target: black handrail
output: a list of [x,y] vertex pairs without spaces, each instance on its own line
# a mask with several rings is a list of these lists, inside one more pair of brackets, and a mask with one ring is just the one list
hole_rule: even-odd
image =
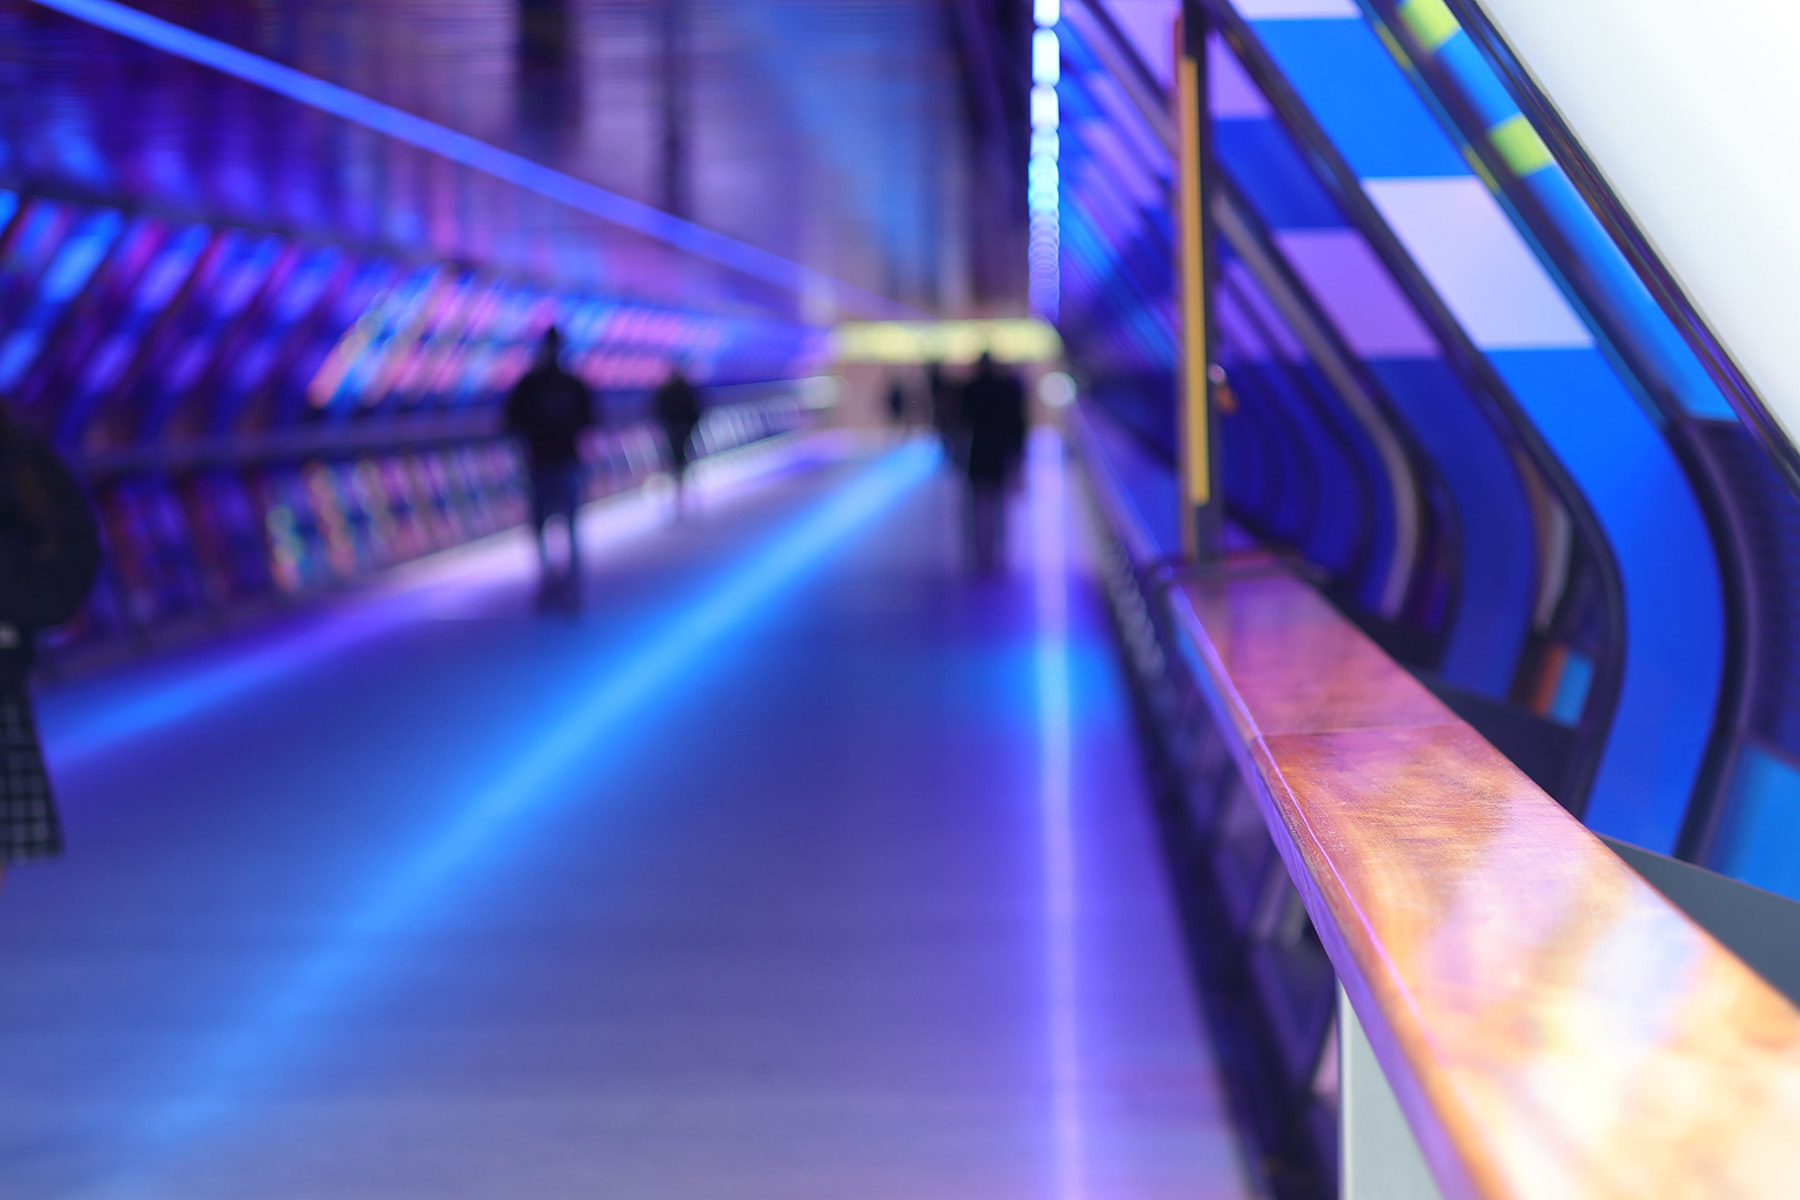
[[[1335,360],[1327,366],[1344,373],[1376,409],[1385,429],[1400,445],[1412,476],[1411,499],[1395,496],[1396,505],[1410,501],[1420,524],[1407,593],[1409,600],[1426,580],[1435,574],[1439,565],[1428,558],[1425,547],[1433,543],[1431,521],[1446,520],[1455,526],[1454,512],[1436,513],[1427,497],[1442,490],[1441,474],[1435,462],[1418,445],[1410,427],[1364,361],[1349,348],[1336,324],[1328,317],[1294,269],[1230,173],[1215,162],[1216,212],[1226,238],[1255,275],[1265,269],[1274,273],[1275,279],[1260,279],[1265,288],[1278,287],[1299,307],[1321,346],[1308,348],[1311,354],[1322,350]],[[1440,628],[1425,631],[1435,652],[1441,653],[1455,610],[1461,599],[1460,581],[1450,572],[1451,593]],[[1454,527],[1449,531],[1452,543],[1460,547],[1460,537]]]

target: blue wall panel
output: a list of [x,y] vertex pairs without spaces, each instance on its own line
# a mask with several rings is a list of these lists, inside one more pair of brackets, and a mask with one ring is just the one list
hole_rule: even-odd
[[1460,609],[1440,672],[1451,682],[1495,699],[1505,699],[1528,633],[1534,579],[1518,567],[1535,559],[1535,538],[1531,515],[1521,491],[1516,469],[1478,412],[1464,400],[1461,385],[1445,364],[1437,360],[1375,360],[1369,365],[1415,429],[1427,453],[1440,464],[1457,510],[1460,571],[1457,581]]
[[1706,747],[1718,694],[1724,623],[1721,587],[1709,536],[1687,480],[1672,451],[1598,350],[1493,352],[1490,357],[1584,490],[1618,559],[1625,591],[1625,678],[1614,728],[1590,797],[1586,820],[1600,832],[1664,852],[1674,848]]

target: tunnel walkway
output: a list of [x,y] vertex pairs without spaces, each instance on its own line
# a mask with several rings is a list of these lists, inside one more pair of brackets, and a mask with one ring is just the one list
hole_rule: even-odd
[[1039,441],[1014,527],[1014,566],[1005,581],[974,584],[958,568],[955,491],[928,446],[806,455],[712,494],[697,519],[668,525],[657,503],[627,500],[592,516],[588,611],[576,622],[532,618],[523,539],[506,539],[399,575],[380,592],[271,632],[49,690],[42,716],[69,827],[65,862],[17,871],[0,896],[0,1195],[42,1197],[592,1197],[768,1200],[1238,1197],[1246,1194],[1187,979],[1073,487],[1053,441]]

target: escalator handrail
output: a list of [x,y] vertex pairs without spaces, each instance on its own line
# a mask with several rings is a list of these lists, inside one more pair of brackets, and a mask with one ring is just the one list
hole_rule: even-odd
[[[1431,569],[1424,552],[1425,480],[1437,474],[1435,466],[1419,447],[1385,391],[1344,341],[1340,332],[1296,274],[1228,172],[1216,165],[1212,210],[1217,228],[1288,320],[1291,328],[1372,442],[1389,475],[1396,513],[1396,574],[1403,568],[1405,575],[1384,585],[1384,596],[1390,601],[1403,600],[1417,585],[1416,572]],[[1392,620],[1395,611],[1382,611],[1381,615]]]

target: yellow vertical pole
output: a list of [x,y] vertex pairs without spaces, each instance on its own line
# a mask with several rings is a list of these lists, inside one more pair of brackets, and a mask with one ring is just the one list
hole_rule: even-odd
[[1205,82],[1205,32],[1199,6],[1189,2],[1176,24],[1176,126],[1178,139],[1175,199],[1178,210],[1178,269],[1181,333],[1178,391],[1183,509],[1182,520],[1184,551],[1191,560],[1203,561],[1216,555],[1218,522],[1214,474],[1217,458],[1209,393],[1211,362],[1208,241],[1205,180],[1209,118]]

